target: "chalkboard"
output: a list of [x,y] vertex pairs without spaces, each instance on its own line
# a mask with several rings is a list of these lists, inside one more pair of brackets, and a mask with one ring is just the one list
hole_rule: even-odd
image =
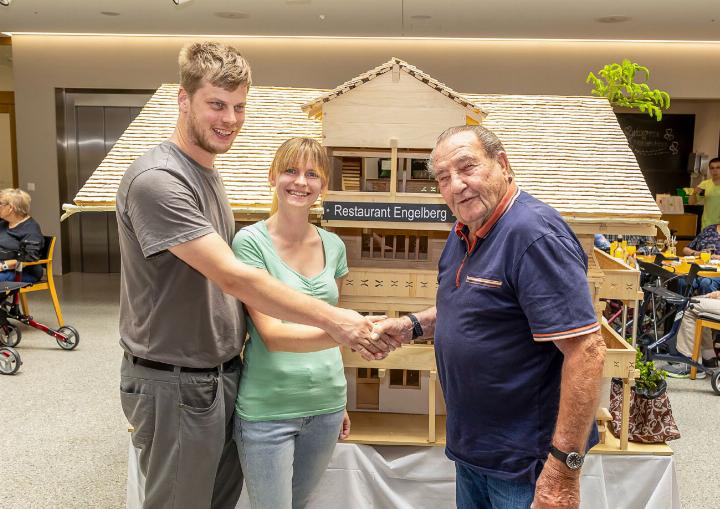
[[663,193],[675,194],[676,187],[689,187],[689,176],[687,172],[688,158],[693,149],[695,116],[691,114],[665,114],[660,122],[646,114],[626,113],[616,113],[617,119],[626,136],[652,194]]

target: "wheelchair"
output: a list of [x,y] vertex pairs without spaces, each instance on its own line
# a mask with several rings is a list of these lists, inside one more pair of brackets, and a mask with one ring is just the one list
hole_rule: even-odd
[[638,318],[639,322],[645,324],[645,331],[638,336],[637,343],[645,361],[664,361],[688,365],[706,373],[710,380],[713,391],[720,396],[720,368],[709,368],[681,354],[676,347],[676,341],[682,320],[689,306],[698,301],[691,297],[693,283],[701,268],[696,264],[692,265],[688,275],[684,277],[685,288],[682,294],[668,289],[668,284],[683,277],[675,275],[656,264],[639,262],[639,266],[646,282],[642,288],[645,295]]
[[22,338],[22,332],[18,325],[12,324],[10,320],[16,321],[42,331],[54,338],[62,350],[73,350],[78,346],[80,338],[78,331],[73,326],[65,325],[56,330],[34,320],[32,316],[23,314],[19,302],[19,295],[20,289],[33,284],[25,282],[12,281],[10,282],[0,282],[0,374],[14,375],[22,364],[21,357],[15,348],[20,342]]

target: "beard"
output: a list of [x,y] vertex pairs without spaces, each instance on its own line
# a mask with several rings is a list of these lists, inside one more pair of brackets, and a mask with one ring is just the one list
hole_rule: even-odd
[[187,124],[188,132],[190,141],[205,151],[214,155],[226,153],[231,147],[235,137],[233,136],[227,146],[216,144],[215,145],[211,142],[209,133],[199,128],[197,124],[195,115],[191,112],[189,113]]

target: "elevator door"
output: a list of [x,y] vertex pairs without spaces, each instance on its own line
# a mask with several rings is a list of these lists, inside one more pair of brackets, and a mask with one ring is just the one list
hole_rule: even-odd
[[[63,157],[66,164],[61,168],[63,203],[69,203],[91,175],[141,109],[142,104],[150,97],[145,94],[114,94],[64,93],[62,98],[64,103],[64,132],[66,140]],[[114,212],[84,212],[72,216],[63,223],[63,272],[73,271],[103,273],[120,272],[120,259],[118,241],[117,224]]]

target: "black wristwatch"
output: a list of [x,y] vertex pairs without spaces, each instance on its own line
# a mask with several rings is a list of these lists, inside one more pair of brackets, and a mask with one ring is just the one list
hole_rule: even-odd
[[418,320],[415,315],[411,314],[405,315],[411,320],[412,326],[412,339],[416,339],[423,336],[423,328]]
[[561,461],[571,470],[576,471],[580,469],[583,465],[584,461],[584,456],[579,453],[574,451],[567,453],[561,451],[551,444],[550,447],[550,453],[556,458]]

